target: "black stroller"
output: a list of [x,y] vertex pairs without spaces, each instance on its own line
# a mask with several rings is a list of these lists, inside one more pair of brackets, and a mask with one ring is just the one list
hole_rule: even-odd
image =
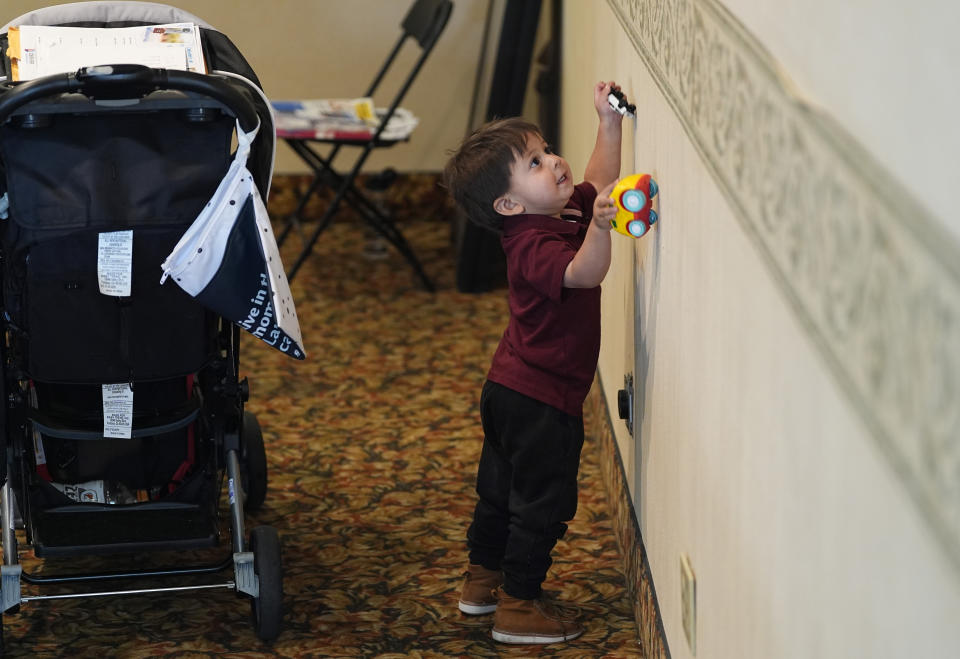
[[[260,190],[267,191],[272,173],[274,132],[271,115],[254,73],[230,41],[190,14],[155,3],[90,2],[38,10],[9,23],[106,27],[188,22],[199,25],[208,75],[128,64],[92,67],[17,83],[10,81],[11,60],[0,61],[8,80],[0,88],[0,254],[2,261],[2,408],[0,515],[3,561],[0,571],[0,614],[12,615],[29,601],[81,596],[226,588],[250,598],[256,635],[267,641],[279,635],[282,617],[281,546],[276,529],[258,525],[246,538],[243,514],[263,504],[267,488],[266,447],[255,415],[243,409],[249,394],[246,379],[239,379],[239,328],[172,284],[161,286],[159,266],[213,195],[229,167],[235,126],[260,128],[251,150],[250,170]],[[226,557],[195,565],[164,567],[57,574],[23,569],[18,552],[31,547],[37,559],[187,551],[219,545],[222,489],[227,489],[232,550]],[[168,578],[207,583],[125,590],[113,583],[108,591],[33,595],[49,584],[73,589],[102,580]],[[104,260],[117,250],[128,255],[127,294],[104,294]],[[232,578],[209,584],[210,575],[233,568]],[[18,547],[16,528],[22,525],[26,546]],[[4,27],[0,47],[6,54],[9,35]]]

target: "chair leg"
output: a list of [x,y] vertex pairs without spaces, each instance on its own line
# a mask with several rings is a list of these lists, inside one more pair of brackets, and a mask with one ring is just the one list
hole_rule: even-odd
[[319,221],[316,228],[306,243],[297,259],[287,274],[288,282],[291,282],[300,268],[312,252],[313,247],[320,234],[325,230],[331,221],[339,205],[342,195],[338,193],[337,197],[333,201]]
[[318,189],[322,181],[322,177],[320,173],[316,173],[306,192],[301,197],[295,210],[287,218],[285,226],[277,238],[277,245],[281,247],[291,231],[294,227],[298,228],[302,226],[302,215],[310,198]]
[[345,196],[349,194],[358,200],[363,208],[361,214],[369,225],[393,245],[407,261],[427,292],[432,292],[436,290],[434,285],[423,269],[417,257],[403,235],[395,226],[392,221],[387,218],[363,195],[345,180],[341,185],[335,197],[318,223],[298,258],[287,274],[288,281],[291,281],[312,252],[313,247],[322,232],[327,228]]
[[307,189],[298,202],[296,209],[288,216],[285,226],[277,238],[278,247],[282,245],[294,227],[301,229],[303,221],[303,213],[309,200],[318,190],[322,184],[326,184],[332,176],[336,186],[340,185],[341,181],[332,168],[332,162],[340,149],[339,145],[335,146],[325,158],[323,157],[308,144],[300,140],[286,140],[286,142],[311,170],[314,176]]
[[391,219],[385,215],[380,209],[354,187],[350,186],[352,194],[363,208],[357,208],[365,218],[368,224],[396,248],[407,261],[414,271],[427,291],[434,292],[435,286],[423,269],[419,260],[402,233]]
[[343,200],[348,199],[354,203],[362,218],[376,231],[395,247],[407,261],[427,291],[432,292],[436,289],[409,244],[390,218],[384,215],[356,186],[354,182],[366,155],[360,157],[348,175],[339,174],[332,166],[332,160],[338,149],[336,147],[326,159],[305,143],[297,141],[287,141],[315,173],[313,180],[278,238],[278,244],[282,244],[294,225],[300,226],[300,220],[307,202],[322,184],[334,184],[337,188],[337,193],[304,246],[303,250],[287,274],[288,281],[291,281],[309,256],[318,237],[329,225]]

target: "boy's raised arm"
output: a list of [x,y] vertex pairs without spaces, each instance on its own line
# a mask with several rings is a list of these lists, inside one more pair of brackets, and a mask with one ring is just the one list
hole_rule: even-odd
[[619,90],[619,86],[611,82],[597,82],[594,88],[594,103],[599,119],[597,138],[595,147],[584,172],[584,180],[588,181],[599,191],[618,178],[620,171],[623,115],[614,110],[606,100],[612,89]]

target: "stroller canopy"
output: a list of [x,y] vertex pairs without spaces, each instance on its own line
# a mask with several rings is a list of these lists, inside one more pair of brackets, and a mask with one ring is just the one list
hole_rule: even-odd
[[[195,15],[175,7],[159,3],[127,1],[103,1],[99,2],[78,2],[42,8],[24,14],[0,28],[0,52],[6,53],[9,44],[7,35],[11,27],[23,25],[114,28],[171,23],[195,23],[200,29],[205,60],[209,72],[229,76],[244,83],[250,93],[260,119],[260,130],[252,145],[248,164],[258,188],[266,200],[271,180],[275,151],[275,133],[271,106],[262,91],[262,86],[254,71],[242,54],[229,38]],[[9,59],[0,56],[0,82],[9,78]]]

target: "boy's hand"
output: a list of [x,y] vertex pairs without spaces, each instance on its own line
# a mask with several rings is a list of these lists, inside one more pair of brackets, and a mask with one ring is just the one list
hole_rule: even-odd
[[610,196],[611,193],[618,181],[614,181],[599,191],[593,205],[593,216],[592,221],[597,227],[610,232],[612,227],[611,222],[616,216],[618,209],[614,201]]
[[594,93],[594,99],[595,107],[601,122],[614,122],[618,123],[622,122],[623,116],[611,107],[608,101],[608,96],[612,90],[620,91],[621,87],[613,81],[605,82],[601,81],[595,84]]

